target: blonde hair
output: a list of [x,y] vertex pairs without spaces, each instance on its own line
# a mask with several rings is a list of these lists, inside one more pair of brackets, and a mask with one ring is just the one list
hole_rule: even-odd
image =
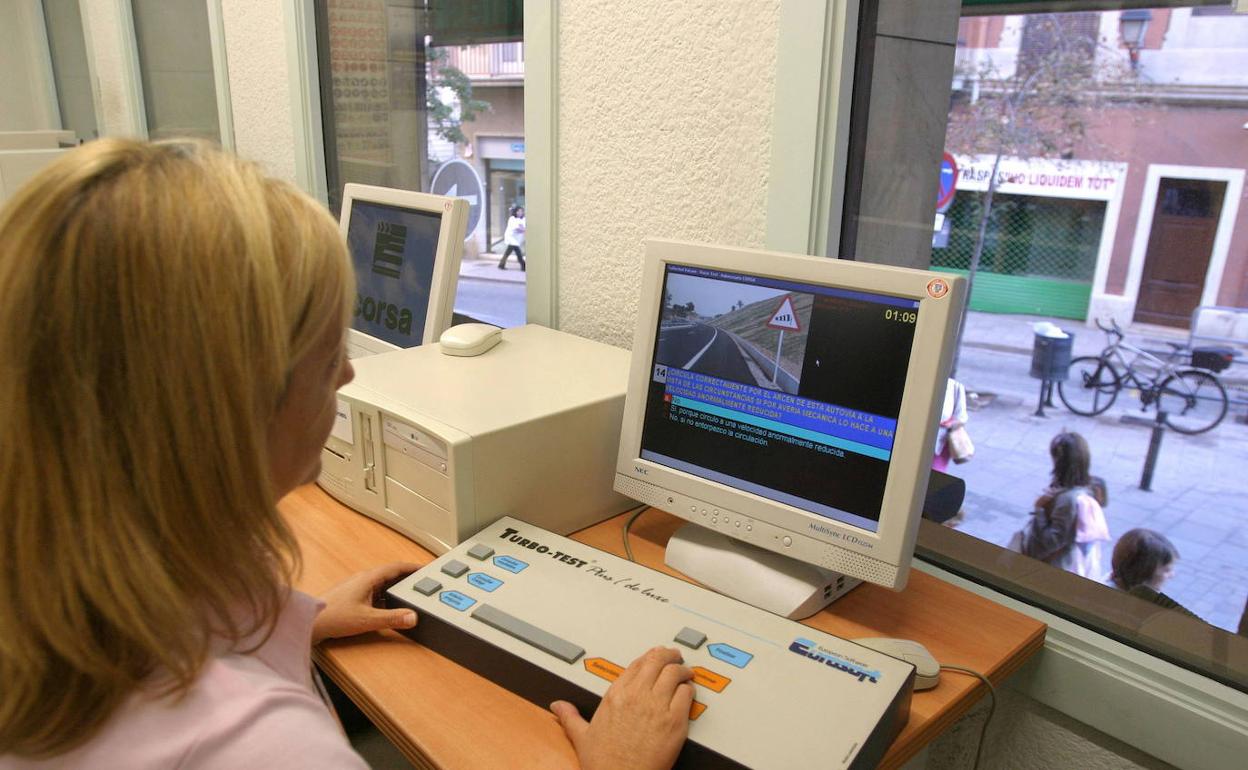
[[163,692],[184,693],[194,681],[216,637],[236,644],[258,632],[269,633],[298,565],[297,545],[276,509],[275,488],[269,477],[268,431],[293,367],[334,325],[346,326],[354,282],[343,242],[329,213],[291,185],[265,177],[257,168],[202,144],[97,140],[71,152],[37,176],[0,211],[0,499],[0,752],[46,758],[87,741],[130,692],[158,672]]

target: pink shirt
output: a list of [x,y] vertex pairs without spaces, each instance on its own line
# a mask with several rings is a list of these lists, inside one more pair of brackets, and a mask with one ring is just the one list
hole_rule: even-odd
[[0,770],[39,768],[144,770],[148,768],[229,768],[233,769],[332,768],[367,769],[366,763],[351,748],[341,728],[317,694],[311,678],[310,647],[312,622],[324,603],[305,594],[293,592],[270,638],[252,654],[223,654],[206,664],[198,680],[181,701],[138,691],[129,697],[90,742],[44,763],[0,757]]

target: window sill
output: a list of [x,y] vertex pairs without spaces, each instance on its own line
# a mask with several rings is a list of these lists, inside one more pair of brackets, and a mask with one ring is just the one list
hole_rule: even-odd
[[1193,768],[1222,768],[1240,765],[1248,736],[1248,695],[1107,637],[1075,623],[957,575],[931,563],[916,559],[913,567],[1048,624],[1044,650],[1009,680],[1009,687],[1080,722],[1171,764]]

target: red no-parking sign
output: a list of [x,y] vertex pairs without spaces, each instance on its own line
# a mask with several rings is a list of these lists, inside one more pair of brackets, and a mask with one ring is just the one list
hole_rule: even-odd
[[956,183],[958,176],[958,168],[956,160],[953,155],[948,152],[944,152],[942,158],[939,177],[939,190],[936,206],[937,212],[942,212],[951,203],[956,192]]

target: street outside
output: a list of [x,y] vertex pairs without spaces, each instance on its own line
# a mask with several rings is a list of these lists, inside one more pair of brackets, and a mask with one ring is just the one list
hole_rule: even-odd
[[[1149,491],[1139,489],[1155,413],[1140,411],[1138,397],[1125,390],[1108,412],[1088,418],[1068,411],[1056,396],[1043,417],[1035,416],[1040,382],[1029,376],[1034,323],[1048,318],[971,312],[968,318],[957,376],[973,395],[968,430],[977,448],[972,461],[950,467],[950,473],[966,480],[965,517],[958,527],[966,533],[1003,546],[1026,521],[1037,495],[1048,484],[1051,467],[1047,444],[1062,429],[1080,432],[1092,449],[1092,472],[1106,480],[1111,500],[1105,511],[1113,539],[1132,528],[1144,527],[1161,532],[1175,544],[1181,557],[1165,592],[1207,622],[1232,631],[1237,627],[1248,592],[1248,449],[1248,425],[1242,421],[1246,406],[1233,404],[1225,421],[1209,433],[1191,436],[1165,431]],[[513,264],[500,272],[494,258],[464,261],[455,309],[460,313],[504,327],[525,323],[525,275]],[[1094,355],[1106,344],[1102,333],[1075,321],[1058,321],[1058,325],[1074,334],[1074,355]],[[1128,340],[1153,349],[1166,347],[1164,340],[1147,341],[1129,333]],[[1107,567],[1113,543],[1104,553]]]
[[[1193,436],[1165,431],[1149,492],[1139,489],[1156,412],[1141,412],[1139,398],[1124,390],[1110,410],[1094,418],[1072,414],[1054,394],[1055,407],[1045,407],[1045,417],[1035,416],[1040,382],[1029,377],[1033,322],[1052,319],[971,312],[968,319],[957,376],[973,395],[968,429],[976,448],[973,459],[948,471],[966,480],[965,518],[958,528],[967,533],[1002,546],[1026,521],[1036,497],[1047,484],[1051,466],[1048,453],[1049,440],[1062,429],[1079,432],[1088,440],[1092,453],[1092,472],[1106,479],[1110,501],[1105,511],[1113,540],[1132,528],[1143,527],[1161,532],[1174,543],[1180,555],[1173,578],[1164,585],[1163,591],[1209,623],[1235,631],[1248,593],[1248,511],[1248,427],[1242,420],[1246,406],[1233,404],[1227,418],[1211,432]],[[1104,334],[1077,321],[1058,321],[1059,326],[1075,335],[1074,355],[1095,355],[1105,344]],[[1140,345],[1148,349],[1166,348],[1163,338]],[[1128,333],[1128,341],[1140,343],[1141,337]],[[1112,542],[1105,554],[1107,568]]]
[[479,259],[465,258],[461,265],[460,276],[453,311],[479,321],[507,328],[523,325],[526,321],[526,273],[520,270],[513,258],[504,271],[497,268],[499,256],[486,253]]

